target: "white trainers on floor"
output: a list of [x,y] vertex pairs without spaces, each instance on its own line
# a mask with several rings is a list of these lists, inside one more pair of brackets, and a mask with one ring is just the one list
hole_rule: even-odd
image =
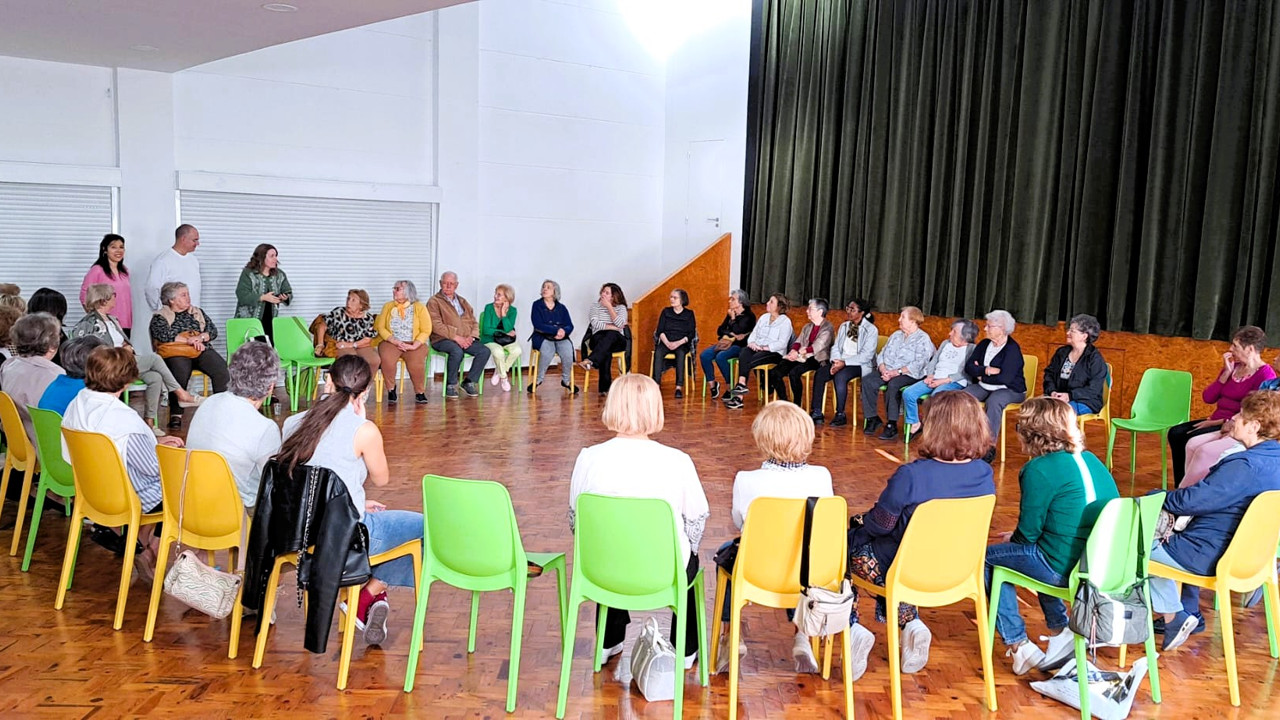
[[1034,668],[1038,668],[1045,660],[1045,653],[1040,648],[1030,641],[1026,640],[1015,648],[1007,648],[1005,655],[1013,658],[1013,671],[1015,675],[1020,676],[1024,675]]
[[856,682],[862,677],[866,670],[870,651],[874,647],[875,637],[872,632],[860,624],[853,624],[850,629],[850,655],[848,669],[852,681]]
[[1038,667],[1041,671],[1054,672],[1061,668],[1074,654],[1074,634],[1069,628],[1065,628],[1053,636],[1040,636],[1039,640],[1048,642],[1044,660]]
[[812,651],[810,639],[806,636],[797,633],[794,637],[792,653],[795,664],[795,672],[800,673],[816,674],[820,672],[816,659]]
[[918,618],[909,622],[903,627],[901,637],[901,671],[906,674],[918,672],[927,664],[932,637],[931,632],[921,620]]

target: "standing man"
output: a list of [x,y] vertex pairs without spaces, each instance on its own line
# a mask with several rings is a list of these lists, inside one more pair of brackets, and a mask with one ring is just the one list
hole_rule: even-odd
[[440,291],[431,297],[426,304],[432,323],[430,342],[433,349],[448,356],[445,378],[446,385],[445,398],[458,398],[457,380],[464,353],[473,356],[472,364],[461,387],[463,392],[472,397],[480,394],[476,384],[482,380],[484,369],[492,353],[478,338],[479,326],[472,307],[466,300],[456,293],[458,282],[456,273],[447,271],[440,276]]
[[185,284],[190,296],[191,304],[199,307],[201,299],[201,284],[199,262],[194,253],[200,242],[199,231],[191,224],[182,224],[175,231],[175,243],[169,250],[163,252],[153,261],[146,285],[146,301],[153,312],[160,310],[160,292],[163,285],[168,282],[179,282]]

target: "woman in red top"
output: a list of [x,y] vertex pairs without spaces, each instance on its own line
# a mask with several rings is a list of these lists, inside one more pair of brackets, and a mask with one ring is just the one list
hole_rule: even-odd
[[[835,331],[826,317],[829,308],[828,301],[823,298],[809,299],[807,310],[807,322],[793,340],[788,352],[770,373],[770,381],[774,391],[780,397],[786,397],[786,389],[783,383],[784,378],[788,379],[791,387],[791,402],[801,406],[803,399],[802,375],[828,364]],[[807,413],[813,408],[806,408]]]

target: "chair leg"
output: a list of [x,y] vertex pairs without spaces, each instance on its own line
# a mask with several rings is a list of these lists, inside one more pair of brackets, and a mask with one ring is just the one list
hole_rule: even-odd
[[[55,610],[62,610],[66,594],[71,585],[74,567],[77,557],[77,551],[81,536],[81,531],[83,524],[83,516],[79,510],[77,502],[70,523],[64,561],[56,595]],[[5,497],[0,493],[0,498]]]
[[1080,704],[1081,720],[1090,720],[1091,716],[1090,703],[1090,696],[1087,675],[1087,667],[1085,647],[1085,639],[1079,635],[1074,635],[1074,647]]
[[995,689],[993,663],[992,659],[993,649],[993,639],[982,619],[988,615],[987,601],[983,589],[979,584],[975,599],[977,627],[979,639],[980,650],[982,654],[982,665],[988,710],[993,713],[997,711],[997,701]]
[[1130,469],[1131,481],[1136,473],[1136,444],[1137,432],[1130,432]]
[[1002,412],[1001,420],[1000,445],[1000,461],[1003,465],[1006,460],[1006,446],[1008,434],[1005,427],[1005,416]]
[[[38,486],[25,550],[21,568],[24,573],[28,571],[39,526],[45,500],[48,491],[43,479]],[[67,508],[70,508],[70,500],[64,498]]]
[[1107,457],[1106,462],[1107,467],[1109,470],[1113,469],[1113,453],[1116,431],[1115,425],[1109,425],[1108,430]]
[[562,645],[562,664],[558,692],[556,717],[561,720],[564,718],[567,702],[568,682],[572,664],[574,644],[577,620],[581,599],[574,595],[571,599],[570,609],[571,615],[566,615],[567,620]]
[[602,605],[598,605],[598,613],[595,643],[595,650],[593,658],[593,672],[597,673],[601,670],[603,663],[604,638],[606,625],[606,620],[608,613],[608,608]]
[[360,589],[361,585],[352,585],[346,589],[347,599],[347,607],[353,610],[346,613],[344,620],[338,677],[337,682],[337,690],[346,690],[349,673],[351,656],[354,644],[356,613],[354,609],[358,607]]
[[[159,606],[161,599],[169,549],[174,538],[169,535],[166,527],[161,538],[150,599],[146,624],[143,637],[144,642],[152,642]],[[238,615],[238,607],[233,610],[233,614]]]
[[17,513],[12,541],[11,540],[10,556],[16,556],[21,536],[25,518],[26,510],[31,488],[31,478],[34,473],[34,463],[28,463],[28,467],[24,472],[24,480],[18,504]]
[[1147,606],[1148,637],[1144,644],[1148,665],[1148,670],[1152,700],[1157,704],[1161,702],[1161,696],[1158,665],[1158,654],[1156,650],[1154,638],[1153,614],[1150,608],[1150,596],[1149,583],[1144,583],[1144,596]]
[[271,624],[271,619],[275,609],[278,586],[283,563],[282,558],[276,558],[266,588],[266,593],[263,610],[260,619],[260,627],[256,641],[254,658],[251,666],[256,669],[261,667],[265,653],[265,648]]
[[[676,669],[673,675],[674,688],[673,707],[673,720],[681,720],[682,716],[685,679],[684,660],[685,654],[682,649],[687,635],[688,611],[687,592],[678,592],[675,613],[673,620],[674,630],[673,634],[677,641],[677,650],[674,664]],[[703,595],[699,595],[700,604],[704,603]]]
[[1160,432],[1161,452],[1161,473],[1162,489],[1167,491],[1167,481],[1168,475],[1167,458],[1168,454],[1167,431]]
[[134,519],[127,527],[121,579],[117,600],[113,629],[120,630],[122,626],[124,611],[127,600],[128,590],[133,570],[133,563],[139,528],[140,520]]
[[[988,600],[989,604],[987,616],[988,636],[994,640],[998,607],[1001,593],[1006,582],[1006,577],[1000,567],[993,568],[990,593]],[[1016,592],[1016,588],[1010,588],[1010,592]]]
[[739,655],[737,650],[741,641],[741,611],[744,604],[736,597],[731,600],[729,652],[729,720],[736,720],[737,716],[738,704]]
[[515,711],[520,661],[520,657],[527,585],[527,579],[519,582],[518,586],[514,589],[514,598],[512,616],[512,624],[509,661],[509,672],[506,711],[510,713]]
[[[709,656],[706,624],[708,620],[704,603],[701,601],[696,604],[695,613],[699,637],[698,660],[700,685],[706,687],[709,683],[709,670],[707,662]],[[705,598],[704,577],[703,573],[699,572],[696,576],[694,581],[696,598]],[[677,658],[678,663],[681,658]]]
[[720,621],[729,575],[720,567],[716,565],[716,585],[714,597],[712,615],[714,626],[714,635],[710,650],[710,661],[712,669],[718,667],[720,639],[724,631],[724,623]]
[[424,582],[419,581],[416,592],[417,596],[411,638],[411,642],[404,685],[404,692],[412,692],[416,677],[416,672],[423,643],[424,626],[428,603],[430,582]]
[[[232,608],[230,634],[228,652],[228,659],[236,659],[238,655],[238,650],[240,638],[243,615],[242,609],[243,593],[243,581],[237,592],[237,596]],[[236,568],[233,562],[229,567]]]
[[[1236,660],[1233,623],[1229,590],[1219,593],[1224,596],[1219,609],[1219,618],[1221,629],[1224,656],[1227,672],[1228,687],[1231,704],[1237,708],[1240,704],[1237,664]],[[1214,592],[1219,592],[1217,587]]]
[[849,670],[851,663],[851,645],[850,636],[851,627],[841,633],[842,643],[842,670],[845,699],[845,714],[846,720],[854,720],[853,696],[853,680]]
[[472,597],[468,639],[468,654],[474,653],[480,596],[480,592],[472,592]]
[[901,640],[900,636],[901,632],[897,622],[897,606],[896,598],[890,593],[886,599],[886,607],[891,609],[888,613],[886,626],[887,630],[889,670],[891,689],[890,687],[893,714],[894,720],[902,720],[901,676],[900,655]]
[[11,454],[6,451],[6,458],[3,471],[0,475],[0,516],[2,516],[3,507],[7,494],[7,488],[13,468]]

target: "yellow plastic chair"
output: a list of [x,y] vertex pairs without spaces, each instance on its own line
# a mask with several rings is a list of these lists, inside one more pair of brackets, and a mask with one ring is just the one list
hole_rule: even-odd
[[[275,610],[277,592],[280,576],[285,565],[296,565],[298,552],[276,556],[268,582],[262,616],[263,620],[257,636],[252,667],[256,669],[261,667],[265,655],[267,638],[271,624],[268,620]],[[339,608],[340,619],[338,625],[341,636],[340,662],[336,689],[346,690],[354,641],[356,616],[354,612],[344,612]],[[369,556],[370,565],[375,566],[394,559],[407,556],[413,559],[415,587],[421,587],[422,549],[422,540],[413,540],[379,554]],[[344,595],[347,607],[353,609],[358,607],[361,585],[352,585],[338,591]]]
[[[1033,397],[1038,375],[1038,357],[1031,355],[1023,354],[1024,364],[1024,379],[1027,390],[1026,397]],[[1000,462],[1004,464],[1006,457],[1006,442],[1009,434],[1006,421],[1009,413],[1020,409],[1022,403],[1011,403],[1003,408],[1001,418],[1000,449]]]
[[991,516],[996,502],[994,494],[971,498],[930,500],[918,506],[909,523],[883,588],[854,575],[851,580],[858,588],[886,599],[888,619],[887,628],[893,715],[896,720],[902,719],[900,652],[900,629],[896,621],[898,603],[905,603],[922,607],[936,607],[953,604],[965,599],[973,599],[976,607],[976,622],[981,655],[987,707],[992,713],[997,710],[992,659],[992,641],[987,624],[988,611],[984,580],[985,553]]
[[74,430],[63,427],[62,431],[72,467],[75,486],[75,496],[66,551],[54,609],[61,610],[72,579],[84,520],[88,519],[99,525],[125,528],[123,567],[118,594],[113,626],[116,631],[121,629],[132,572],[138,533],[142,526],[161,522],[164,513],[143,514],[138,496],[129,479],[122,456],[112,440],[104,434]]
[[[1256,496],[1247,509],[1226,551],[1217,563],[1215,576],[1201,576],[1171,567],[1154,560],[1150,562],[1149,571],[1152,576],[1170,579],[1180,583],[1211,589],[1221,598],[1229,598],[1231,592],[1246,593],[1263,586],[1270,654],[1272,658],[1280,657],[1280,647],[1277,642],[1277,613],[1280,609],[1275,557],[1277,544],[1280,540],[1280,491],[1267,491]],[[1238,670],[1236,660],[1231,602],[1225,600],[1217,604],[1230,699],[1232,706],[1240,706]]]
[[190,376],[189,380],[201,379],[202,385],[202,394],[205,398],[210,396],[210,378],[204,373],[202,371],[193,369]]
[[[729,683],[729,719],[735,720],[737,716],[739,661],[738,649],[741,635],[741,610],[748,604],[787,609],[795,608],[801,600],[799,577],[806,501],[802,499],[758,498],[749,507],[732,576],[718,566],[713,616],[718,618],[724,605],[726,588],[731,584]],[[843,496],[819,498],[814,511],[810,543],[810,580],[816,586],[838,591],[846,569],[846,537],[847,507]],[[847,671],[850,653],[850,638],[847,630],[841,636],[844,664],[845,717],[854,717],[852,679]],[[718,667],[718,648],[724,624],[715,621],[715,636],[711,644],[711,668]],[[832,638],[828,637],[823,677],[828,679],[830,672]]]
[[[697,347],[696,349],[696,342],[685,356],[685,377],[686,387],[692,384],[694,381],[696,366],[695,358]],[[673,362],[673,366],[676,359],[675,352],[669,352],[664,354],[664,375],[665,373],[665,361],[669,360]],[[653,368],[653,363],[656,358],[656,350],[651,352],[651,360],[650,367]]]
[[[628,371],[626,364],[626,351],[619,351],[612,353],[612,359],[616,361],[619,369],[619,375],[625,375]],[[583,394],[584,399],[589,394],[585,392],[590,384],[590,376],[594,370],[584,370],[584,376],[582,384]],[[576,374],[576,370],[571,369],[571,378]],[[570,384],[575,384],[572,380]]]
[[17,515],[12,544],[11,555],[16,555],[19,540],[23,526],[33,478],[38,471],[37,455],[23,424],[15,403],[10,395],[0,391],[0,426],[3,430],[8,445],[5,458],[3,473],[0,477],[0,514],[7,495],[8,485],[12,471],[17,470],[23,473],[23,485],[18,503]]
[[[163,521],[160,535],[158,557],[143,641],[152,641],[162,595],[165,572],[171,546],[179,540],[179,528],[181,519],[181,546],[208,551],[211,562],[214,550],[228,549],[228,567],[236,568],[236,555],[243,552],[242,541],[245,515],[243,503],[228,464],[222,454],[207,450],[188,450],[158,445],[157,452],[160,468],[163,497]],[[242,616],[239,593],[232,610],[228,659],[237,658]],[[185,498],[183,490],[184,474],[186,478]],[[180,512],[185,502],[186,512]]]
[[[531,347],[529,356],[528,367],[530,375],[530,384],[537,383],[537,370],[540,360],[540,349],[535,349]],[[561,362],[573,362],[573,358],[567,359],[561,358]],[[574,375],[575,371],[571,369],[571,377]],[[522,374],[519,382],[523,383]],[[571,388],[564,390],[571,393]],[[537,389],[535,386],[535,394]]]
[[1107,362],[1107,378],[1104,390],[1104,405],[1098,413],[1089,413],[1078,416],[1078,426],[1082,436],[1087,422],[1099,421],[1103,423],[1104,429],[1109,436],[1111,424],[1111,398],[1114,382],[1114,372],[1111,364]]
[[776,363],[768,363],[756,366],[751,370],[756,374],[757,390],[757,394],[762,405],[777,399],[777,394],[773,392],[769,385],[769,380],[768,376],[769,372],[776,368]]

